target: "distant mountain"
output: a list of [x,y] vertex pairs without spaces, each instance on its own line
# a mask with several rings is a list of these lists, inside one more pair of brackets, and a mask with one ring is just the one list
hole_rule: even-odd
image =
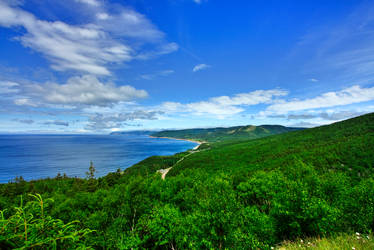
[[149,135],[155,133],[155,131],[143,130],[139,131],[121,131],[111,132],[110,135]]
[[289,132],[293,131],[302,130],[303,128],[286,127],[279,125],[265,125],[257,126],[250,125],[246,126],[239,126],[224,128],[223,127],[202,129],[195,129],[173,130],[166,130],[150,134],[156,137],[165,137],[181,139],[188,139],[200,141],[210,142],[233,141],[242,140],[255,139],[267,136]]

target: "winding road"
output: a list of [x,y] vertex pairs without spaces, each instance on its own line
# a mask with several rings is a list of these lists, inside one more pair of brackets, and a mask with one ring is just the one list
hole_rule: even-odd
[[156,171],[162,174],[161,178],[164,180],[168,172],[176,165],[181,162],[185,159],[191,155],[195,153],[200,152],[207,150],[208,149],[205,149],[201,150],[196,150],[190,151],[190,153],[184,156],[180,159],[171,167],[164,169],[160,169]]

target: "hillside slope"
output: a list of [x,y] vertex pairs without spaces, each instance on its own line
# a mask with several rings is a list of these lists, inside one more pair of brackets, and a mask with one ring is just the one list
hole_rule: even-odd
[[300,130],[303,128],[298,128],[286,127],[279,125],[267,125],[255,126],[250,125],[246,126],[240,126],[224,128],[218,128],[196,129],[173,130],[169,130],[157,132],[152,134],[152,136],[157,137],[165,137],[181,139],[189,139],[198,141],[211,142],[233,141],[254,139],[268,136],[278,134],[294,131]]
[[373,152],[374,146],[374,113],[370,114],[329,125],[319,127],[310,129],[277,135],[259,139],[219,146],[206,151],[195,154],[179,164],[170,171],[169,175],[174,175],[180,172],[184,169],[202,168],[206,171],[211,171],[222,170],[227,172],[246,171],[261,169],[272,169],[286,166],[297,158],[312,165],[320,170],[329,170],[331,171],[340,170],[360,176],[368,176],[373,172],[374,156]]

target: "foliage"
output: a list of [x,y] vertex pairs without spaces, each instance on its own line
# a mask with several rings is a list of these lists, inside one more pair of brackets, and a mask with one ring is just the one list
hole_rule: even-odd
[[3,248],[54,248],[52,249],[60,248],[64,249],[73,247],[76,248],[85,248],[84,241],[83,241],[87,234],[92,233],[92,230],[86,229],[78,229],[78,225],[79,221],[73,221],[65,224],[62,220],[54,219],[45,212],[49,203],[53,201],[52,199],[43,200],[41,196],[39,194],[35,195],[29,195],[36,200],[28,202],[24,207],[22,197],[20,206],[14,208],[15,213],[6,219],[4,215],[4,211],[1,211],[0,232],[0,247]]

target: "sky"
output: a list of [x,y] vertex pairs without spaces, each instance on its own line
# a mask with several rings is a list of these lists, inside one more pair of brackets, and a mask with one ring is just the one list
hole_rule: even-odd
[[173,129],[185,128],[272,124],[299,127],[312,127],[328,124],[374,111],[374,1],[344,0],[270,1],[178,0],[0,0],[0,133],[109,133],[113,131]]

